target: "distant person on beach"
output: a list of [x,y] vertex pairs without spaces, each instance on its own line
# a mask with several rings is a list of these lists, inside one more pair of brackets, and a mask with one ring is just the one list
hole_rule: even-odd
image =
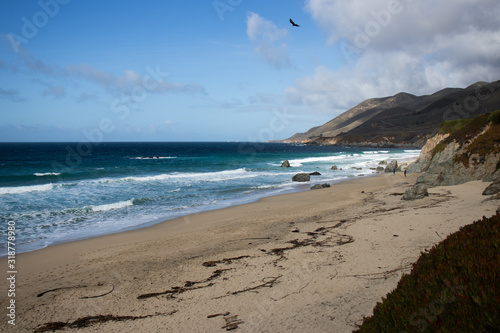
[[407,170],[405,168],[404,173],[404,177],[406,177]]

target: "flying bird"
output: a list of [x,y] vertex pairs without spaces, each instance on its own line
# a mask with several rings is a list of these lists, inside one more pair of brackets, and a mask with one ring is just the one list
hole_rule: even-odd
[[289,20],[292,25],[292,26],[296,27],[300,27],[301,26],[297,24],[291,19]]

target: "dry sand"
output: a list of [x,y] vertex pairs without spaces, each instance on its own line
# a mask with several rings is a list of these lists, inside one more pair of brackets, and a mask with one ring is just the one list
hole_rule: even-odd
[[[255,203],[184,217],[144,229],[59,245],[17,256],[16,306],[16,327],[8,326],[5,309],[0,328],[2,332],[32,332],[51,322],[62,322],[67,332],[221,332],[228,323],[239,332],[350,332],[367,316],[371,314],[376,303],[396,286],[402,274],[410,272],[411,266],[421,253],[460,228],[484,216],[492,216],[498,206],[498,200],[488,200],[480,194],[489,183],[477,181],[458,186],[432,188],[427,198],[410,202],[400,200],[401,194],[415,182],[416,175],[386,174],[376,177],[362,178],[337,184],[328,189],[281,195],[262,199]],[[3,295],[1,308],[6,309],[7,300]],[[1,259],[1,266],[7,270],[6,259]],[[4,279],[2,295],[8,289]]]

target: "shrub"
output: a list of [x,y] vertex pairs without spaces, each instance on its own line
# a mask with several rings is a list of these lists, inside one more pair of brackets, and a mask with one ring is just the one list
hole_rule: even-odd
[[411,273],[402,277],[396,289],[387,295],[386,299],[376,305],[372,316],[364,319],[363,324],[356,332],[500,332],[500,213],[490,218],[485,218],[462,228],[422,255],[414,265]]
[[440,125],[440,131],[438,131],[442,134],[445,134],[452,133],[456,131],[469,124],[473,119],[472,118],[470,119],[461,119],[455,120],[443,121]]
[[500,110],[498,110],[494,112],[488,117],[488,120],[490,123],[491,121],[493,125],[497,125],[500,124]]
[[473,138],[478,135],[489,122],[488,118],[493,114],[487,113],[479,116],[469,121],[469,123],[453,132],[446,139],[442,141],[447,144],[453,142],[453,141],[458,142],[461,146],[466,143]]
[[500,152],[500,126],[499,124],[493,125],[483,134],[475,139],[467,148],[469,156],[473,154],[479,154],[480,156],[484,156],[491,153],[496,153]]

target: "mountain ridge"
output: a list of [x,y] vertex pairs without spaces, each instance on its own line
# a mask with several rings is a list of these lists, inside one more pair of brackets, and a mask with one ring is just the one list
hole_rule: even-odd
[[429,95],[416,96],[405,92],[401,92],[393,96],[368,99],[362,102],[322,125],[314,127],[303,133],[297,133],[289,138],[277,142],[317,145],[363,146],[374,147],[402,147],[421,148],[427,140],[438,132],[442,121],[446,120],[472,118],[493,110],[500,109],[500,81],[488,82],[479,81],[465,88],[445,88]]

